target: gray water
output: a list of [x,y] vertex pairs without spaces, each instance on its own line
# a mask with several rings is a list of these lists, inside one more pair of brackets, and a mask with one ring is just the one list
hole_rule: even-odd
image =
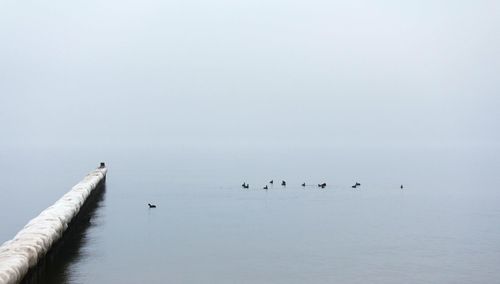
[[[63,252],[64,262],[54,264],[50,278],[65,283],[415,283],[499,283],[500,245],[500,195],[498,191],[499,180],[488,166],[496,157],[494,152],[445,149],[429,149],[425,151],[385,149],[358,149],[359,157],[344,149],[297,151],[292,155],[280,155],[279,148],[240,149],[239,156],[230,149],[214,148],[203,150],[130,149],[126,151],[103,149],[89,149],[88,153],[77,153],[67,149],[25,149],[21,152],[3,152],[2,161],[1,220],[0,241],[8,240],[31,218],[50,205],[99,162],[99,156],[106,156],[109,169],[105,191],[93,214],[90,225],[79,233],[78,241]],[[272,178],[276,183],[266,191],[261,188]],[[313,185],[325,181],[328,185],[324,190]],[[250,189],[244,190],[240,186],[243,181],[250,183]],[[288,180],[286,189],[279,185],[280,179]],[[357,190],[350,188],[357,180],[362,184]],[[147,202],[155,203],[159,208],[149,210]],[[312,185],[301,188],[302,181]]]
[[[83,0],[46,2],[5,0],[0,5],[0,242],[11,239],[28,221],[57,200],[102,160],[109,166],[106,190],[93,206],[90,223],[80,227],[44,277],[50,283],[471,283],[500,283],[500,130],[500,80],[500,1],[388,1],[384,0],[322,1],[245,0],[235,1]],[[261,189],[270,179],[288,181],[286,189],[276,185],[267,191]],[[327,182],[326,189],[299,186]],[[148,210],[147,202],[158,204],[158,209]],[[350,186],[357,181],[363,185],[355,191]],[[242,182],[250,183],[250,190],[241,189]]]

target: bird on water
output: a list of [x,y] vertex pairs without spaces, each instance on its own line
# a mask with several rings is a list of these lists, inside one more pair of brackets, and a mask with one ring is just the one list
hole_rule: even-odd
[[306,185],[305,181],[303,184],[302,182],[302,187],[305,187]]
[[268,190],[268,186],[267,185],[263,187],[263,189]]
[[282,186],[286,186],[286,182],[283,180],[281,184]]
[[275,182],[272,180],[268,183],[273,184]]
[[149,208],[156,208],[156,205],[148,203]]
[[401,185],[400,188],[403,189],[403,185]]

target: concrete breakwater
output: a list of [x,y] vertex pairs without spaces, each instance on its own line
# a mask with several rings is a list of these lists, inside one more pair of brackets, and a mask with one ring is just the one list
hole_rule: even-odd
[[100,167],[91,172],[81,181],[51,206],[46,209],[33,219],[20,231],[16,235],[13,239],[6,242],[0,246],[0,284],[19,283],[31,269],[37,265],[64,234],[87,200],[94,190],[98,188],[105,181],[107,170],[103,162]]

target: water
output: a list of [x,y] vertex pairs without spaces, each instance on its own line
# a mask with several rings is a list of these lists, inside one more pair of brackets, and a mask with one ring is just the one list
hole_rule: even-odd
[[[500,259],[500,196],[497,192],[498,178],[491,173],[495,170],[485,166],[498,157],[487,152],[429,150],[425,152],[414,151],[364,150],[362,159],[350,152],[340,153],[333,151],[297,152],[291,156],[274,149],[212,149],[205,151],[151,149],[130,151],[98,149],[84,153],[33,150],[20,153],[3,152],[2,167],[1,216],[0,241],[7,240],[32,217],[52,203],[100,162],[99,156],[105,156],[109,169],[105,192],[93,212],[90,225],[81,230],[50,272],[50,280],[66,283],[375,283],[500,283],[497,270]],[[287,179],[288,185],[285,189],[276,184],[267,191],[260,189],[269,180]],[[325,181],[329,184],[325,190],[314,186],[300,187],[303,181],[313,184]],[[239,185],[244,181],[250,183],[251,189],[243,190]],[[356,191],[350,187],[357,180],[363,184]],[[159,208],[149,210],[147,202],[155,203]],[[405,190],[398,189],[401,183],[405,184]]]

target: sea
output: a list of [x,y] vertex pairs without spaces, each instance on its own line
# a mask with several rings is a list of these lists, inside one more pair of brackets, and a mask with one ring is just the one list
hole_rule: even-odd
[[[294,145],[253,146],[248,144],[172,147],[157,145],[109,145],[101,148],[97,142],[87,148],[53,145],[41,147],[15,146],[2,150],[0,158],[0,243],[9,240],[31,219],[53,203],[102,161],[109,167],[106,183],[92,207],[88,224],[71,237],[38,281],[48,283],[410,283],[500,283],[500,196],[499,153],[493,149],[477,147],[432,145],[407,147],[380,147],[337,145],[319,148]],[[325,188],[317,187],[318,183],[327,183]],[[248,189],[241,187],[242,183],[250,184]],[[148,203],[156,204],[157,208],[149,208]],[[362,185],[353,188],[356,181]]]

